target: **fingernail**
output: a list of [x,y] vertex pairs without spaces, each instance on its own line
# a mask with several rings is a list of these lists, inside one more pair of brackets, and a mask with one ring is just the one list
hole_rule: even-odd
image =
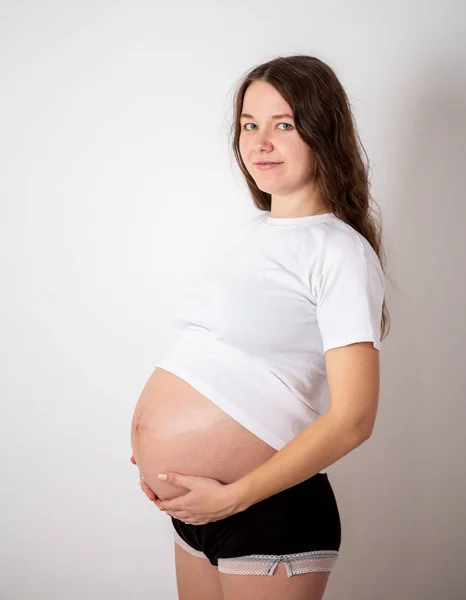
[[159,474],[158,477],[161,480],[167,480],[167,475],[165,474]]

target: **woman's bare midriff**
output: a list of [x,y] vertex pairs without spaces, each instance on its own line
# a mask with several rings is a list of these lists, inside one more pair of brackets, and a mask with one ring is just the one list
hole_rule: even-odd
[[131,427],[131,444],[137,466],[151,488],[160,499],[169,499],[188,492],[186,488],[170,485],[158,479],[158,474],[168,471],[189,475],[210,477],[225,484],[232,483],[265,462],[278,451],[241,425],[181,378],[161,368],[156,368],[146,384],[136,406]]

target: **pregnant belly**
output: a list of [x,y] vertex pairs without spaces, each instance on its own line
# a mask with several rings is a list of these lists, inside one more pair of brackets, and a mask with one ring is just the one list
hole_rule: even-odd
[[182,474],[214,478],[225,484],[234,482],[269,459],[277,451],[237,422],[185,381],[164,369],[156,368],[146,384],[136,406],[131,427],[131,442],[133,454],[140,471],[155,494],[164,501],[188,492],[186,488],[171,485],[158,480],[158,474],[169,470]]

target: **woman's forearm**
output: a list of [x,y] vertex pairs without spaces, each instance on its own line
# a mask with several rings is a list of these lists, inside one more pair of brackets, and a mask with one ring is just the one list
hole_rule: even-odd
[[311,477],[338,460],[363,443],[369,436],[363,435],[359,429],[350,426],[329,411],[320,417],[302,431],[285,446],[264,463],[238,480],[230,484],[232,494],[237,500],[239,512],[254,504],[279,492],[298,484]]

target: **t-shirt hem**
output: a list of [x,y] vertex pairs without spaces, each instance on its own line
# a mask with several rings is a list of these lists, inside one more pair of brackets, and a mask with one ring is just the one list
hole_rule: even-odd
[[252,418],[230,402],[220,393],[198,376],[193,373],[187,368],[176,363],[172,363],[168,358],[160,362],[157,367],[167,370],[178,376],[191,385],[207,398],[247,429],[278,451],[287,443],[277,437]]
[[380,350],[380,341],[373,333],[369,332],[362,332],[354,335],[354,333],[345,337],[341,337],[332,339],[327,339],[323,344],[323,353],[333,348],[342,347],[351,344],[359,342],[366,342],[364,341],[372,342],[374,346],[377,350]]
[[[168,357],[157,364],[157,368],[161,368],[171,372],[191,385],[207,398],[229,415],[249,431],[278,451],[288,443],[277,437],[259,423],[230,402],[220,393],[199,377],[183,366],[176,363],[172,363]],[[328,469],[322,469],[319,473],[326,473]]]
[[170,351],[156,366],[172,372],[191,385],[249,431],[278,451],[293,439],[306,427],[320,416],[282,380],[269,370],[266,364],[257,358],[224,341],[206,331],[193,328],[184,328]]

